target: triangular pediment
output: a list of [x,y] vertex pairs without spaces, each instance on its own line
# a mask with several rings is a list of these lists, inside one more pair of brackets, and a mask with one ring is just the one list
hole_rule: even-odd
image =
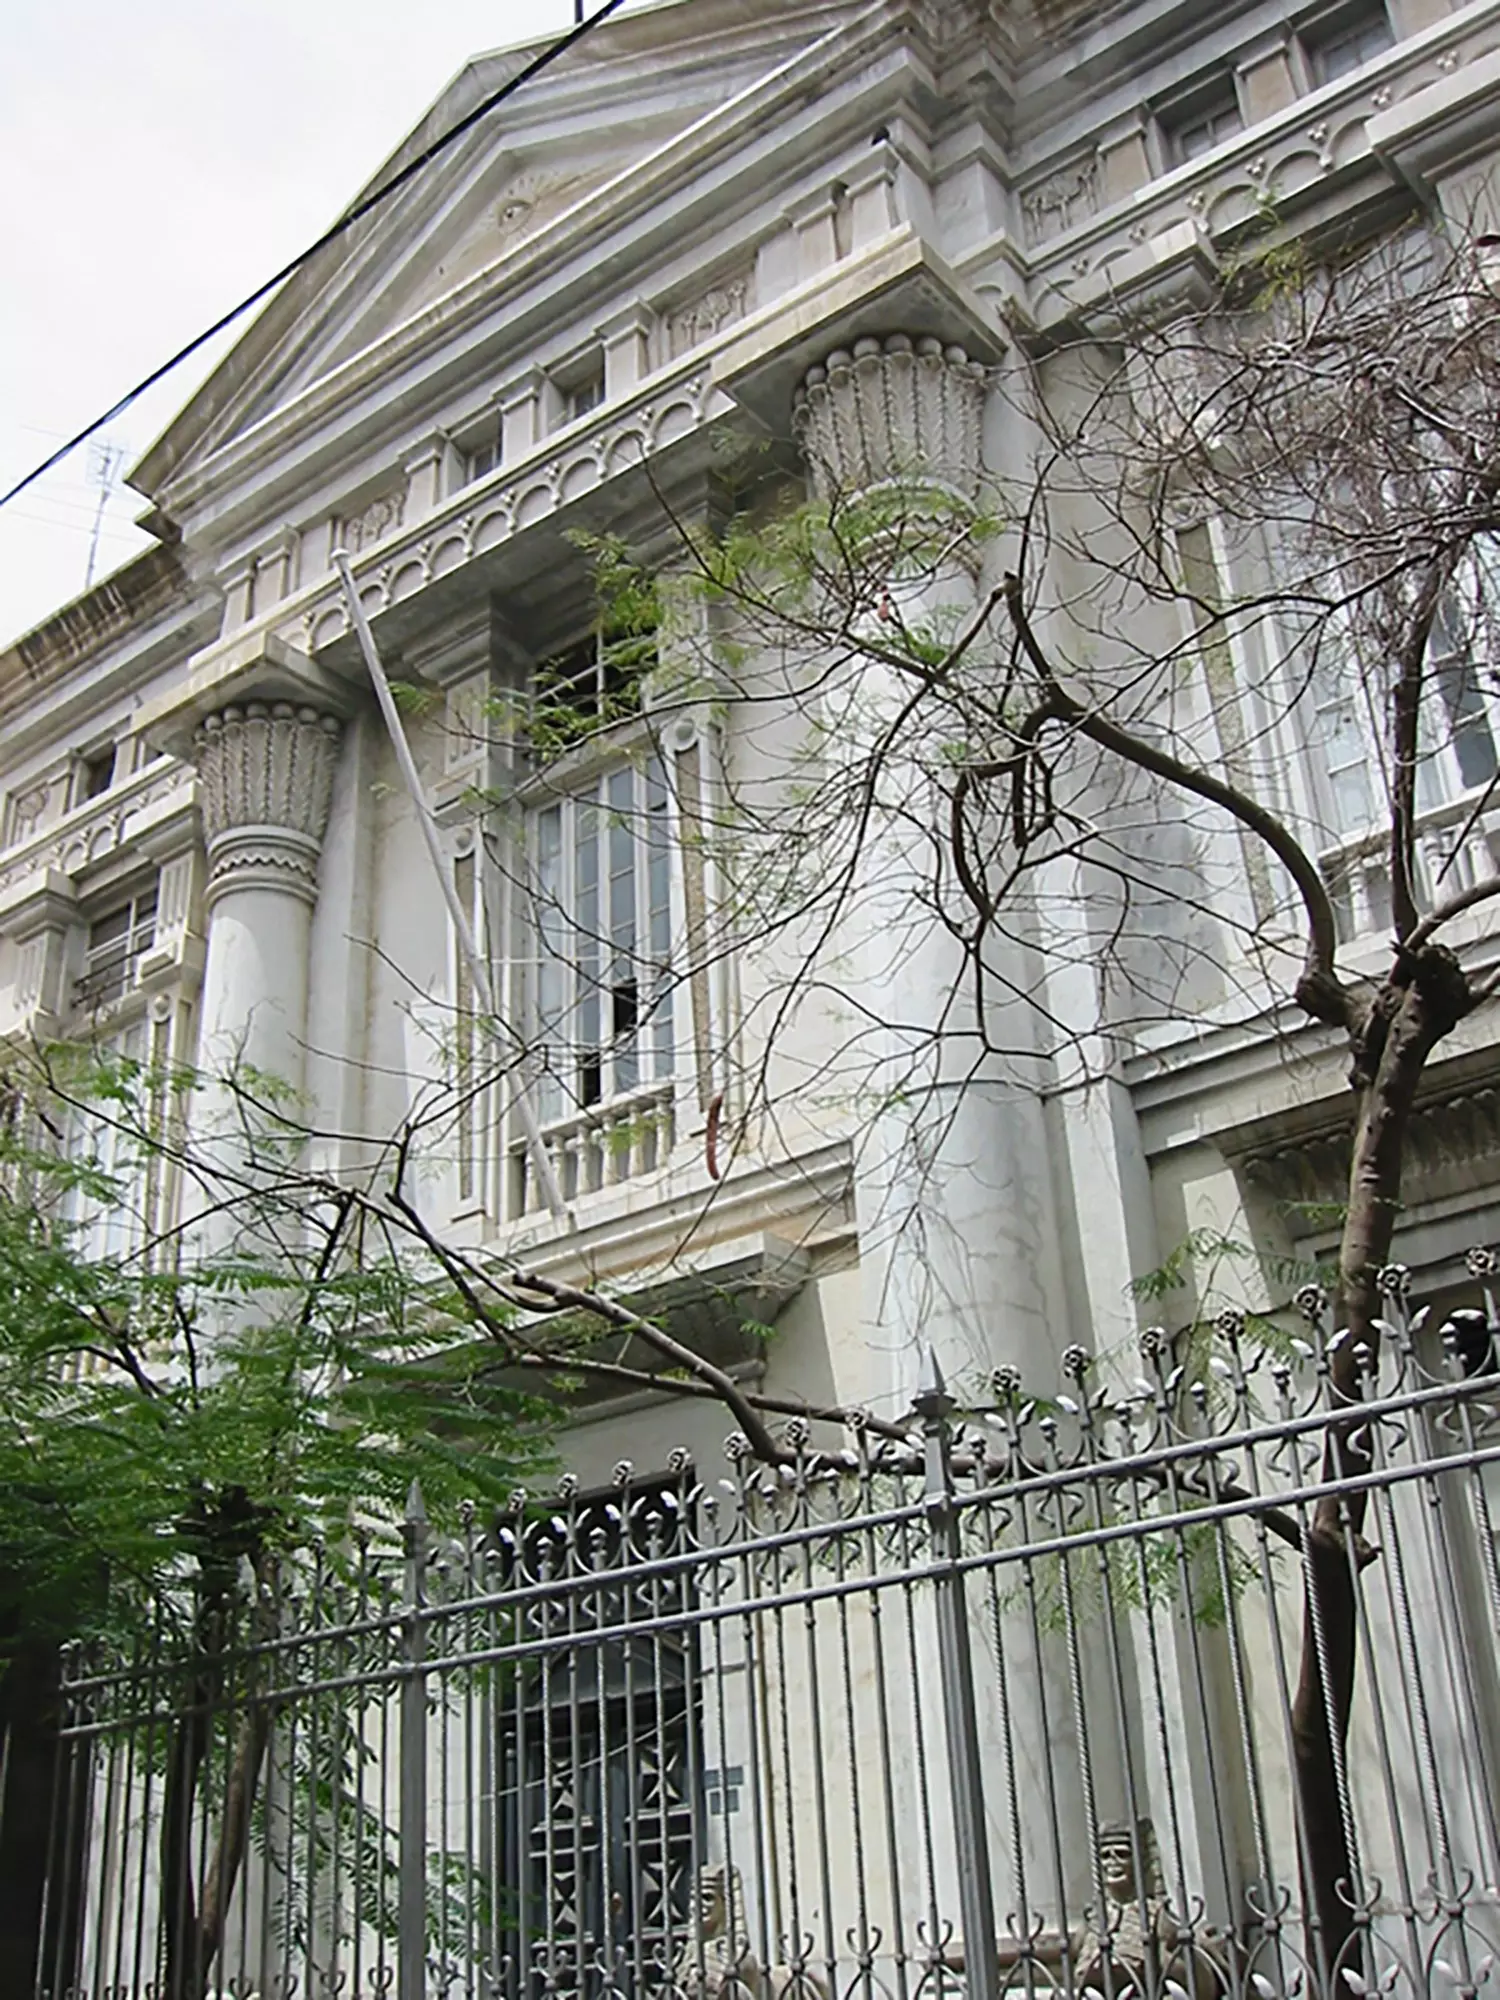
[[260,408],[245,411],[252,422],[274,402],[301,391],[487,271],[503,266],[549,225],[673,136],[673,125],[649,134],[601,135],[583,159],[577,152],[520,154],[505,150],[482,166],[462,189],[454,191],[439,213],[391,230],[370,264],[366,285],[285,375]]
[[[492,273],[497,292],[544,242],[555,247],[576,215],[581,229],[592,197],[629,196],[630,182],[747,89],[830,31],[855,0],[761,0],[751,24],[740,0],[694,0],[620,17],[574,58],[527,85],[291,278],[131,474],[132,484],[152,498],[224,447],[409,330],[441,322],[445,300],[471,299]],[[512,51],[478,59],[465,70],[368,185],[372,191],[515,74],[524,58]]]

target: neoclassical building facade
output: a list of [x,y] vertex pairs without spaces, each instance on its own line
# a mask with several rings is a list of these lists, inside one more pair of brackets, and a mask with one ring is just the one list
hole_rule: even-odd
[[[1363,0],[1351,6],[1024,8],[908,0],[702,0],[623,14],[302,270],[133,471],[159,543],[0,657],[4,812],[0,864],[0,1029],[14,1038],[91,1034],[212,1072],[242,1062],[300,1094],[321,1166],[349,1170],[463,1054],[468,978],[371,694],[331,556],[343,548],[389,671],[423,691],[408,724],[459,889],[483,934],[512,1034],[567,1019],[579,1044],[531,1083],[526,1120],[503,1091],[465,1093],[427,1184],[439,1227],[611,1287],[696,1280],[782,1333],[761,1365],[787,1394],[902,1411],[914,1379],[918,1321],[958,1367],[1043,1366],[1075,1338],[1105,1348],[1131,1332],[1127,1285],[1193,1230],[1329,1191],[1344,1111],[1316,1035],[1226,1001],[1077,1092],[1052,1093],[1046,1053],[971,1080],[930,1171],[941,1227],[907,1258],[901,1142],[815,1084],[821,1019],[804,1012],[760,1042],[777,973],[720,931],[713,844],[683,835],[769,754],[762,703],[703,684],[643,715],[612,715],[587,537],[616,532],[671,559],[662,516],[710,521],[726,463],[775,439],[790,483],[855,493],[897,473],[974,504],[988,467],[1021,449],[988,384],[996,363],[1156,301],[1192,298],[1268,199],[1300,234],[1427,210],[1476,231],[1495,221],[1488,107],[1500,63],[1500,14],[1485,0]],[[1409,1199],[1412,1261],[1444,1273],[1482,1224],[1496,1143],[1484,1023],[1440,1073]],[[899,852],[875,853],[834,978],[885,1021],[934,1021],[956,972],[926,929]],[[537,780],[501,705],[559,676],[601,724]],[[1378,860],[1327,814],[1353,954],[1382,921]],[[658,1454],[682,1413],[640,1410],[579,1431],[584,1459]],[[534,891],[528,907],[503,886],[478,800],[511,802]],[[1435,815],[1488,779],[1500,730],[1484,711]],[[507,72],[505,54],[477,59],[435,104],[429,125],[451,122]],[[1309,745],[1304,784],[1336,801],[1350,761]],[[951,617],[994,582],[965,572],[938,587]]]
[[[989,471],[1030,449],[993,383],[1000,364],[1199,296],[1267,205],[1309,241],[1426,212],[1480,237],[1500,230],[1500,0],[1355,0],[1332,6],[1190,0],[678,0],[622,12],[291,279],[131,474],[159,544],[0,654],[0,1037],[88,1038],[217,1077],[244,1065],[294,1094],[319,1172],[354,1175],[436,1094],[452,1109],[428,1125],[420,1198],[434,1231],[556,1277],[650,1301],[779,1399],[905,1415],[930,1341],[956,1384],[1008,1369],[1046,1392],[1070,1346],[1119,1351],[1138,1331],[1131,1285],[1197,1230],[1322,1253],[1349,1114],[1332,1040],[1233,977],[1064,1088],[1040,1022],[1066,1020],[1086,1044],[1109,1006],[1084,942],[1045,969],[976,1062],[961,948],[933,915],[899,816],[863,844],[812,991],[783,1004],[810,947],[787,925],[758,935],[709,825],[782,781],[792,684],[762,655],[715,680],[700,624],[674,677],[670,620],[660,628],[660,698],[617,705],[593,572],[601,536],[680,562],[670,523],[714,524],[730,466],[768,461],[785,488],[849,497],[898,485],[977,512]],[[1481,1011],[1435,1067],[1414,1125],[1400,1252],[1431,1288],[1450,1285],[1500,1209],[1500,1132],[1492,1019]],[[1388,885],[1350,796],[1362,762],[1357,719],[1333,712],[1290,753],[1296,787],[1319,801],[1350,966],[1378,962]],[[374,698],[333,555],[343,551],[386,668],[415,691],[405,721],[456,891],[489,964],[502,1025],[487,1024]],[[623,1459],[655,1472],[678,1446],[717,1463],[724,1413],[639,1394],[586,1401],[565,1447],[585,1488]],[[1426,837],[1489,841],[1500,701],[1487,683],[1427,807]],[[984,554],[939,565],[919,586],[951,630],[981,607],[999,575]],[[504,51],[467,67],[384,171],[496,88],[516,58]],[[873,673],[822,746],[844,768],[896,697]],[[589,726],[546,751],[514,721],[561,687]],[[160,1219],[168,1187],[90,1225],[115,1249]],[[195,1113],[209,1135],[233,1111],[207,1082]],[[943,1110],[918,1132],[914,1100]]]

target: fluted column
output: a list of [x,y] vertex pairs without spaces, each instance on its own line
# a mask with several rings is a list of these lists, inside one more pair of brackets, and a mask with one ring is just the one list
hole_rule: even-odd
[[310,705],[248,700],[207,716],[192,739],[209,857],[207,950],[202,993],[198,1067],[215,1083],[206,1094],[203,1123],[209,1128],[240,1121],[235,1094],[224,1082],[232,1074],[254,1072],[295,1093],[303,1082],[310,928],[317,893],[318,861],[328,819],[341,726],[336,718]]

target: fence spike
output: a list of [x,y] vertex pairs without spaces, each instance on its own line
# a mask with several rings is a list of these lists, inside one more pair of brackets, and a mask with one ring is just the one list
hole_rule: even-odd
[[918,1416],[927,1421],[938,1421],[950,1414],[956,1405],[948,1390],[934,1346],[929,1341],[923,1348],[921,1369],[917,1390],[913,1400],[913,1408]]

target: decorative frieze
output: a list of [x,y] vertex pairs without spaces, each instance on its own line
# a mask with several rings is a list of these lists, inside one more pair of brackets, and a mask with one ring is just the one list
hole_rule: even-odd
[[747,271],[722,278],[695,298],[671,310],[666,319],[668,358],[674,361],[744,317],[749,309],[752,279]]
[[[371,617],[601,486],[730,407],[728,396],[717,389],[707,368],[658,383],[621,407],[610,403],[573,428],[562,449],[539,456],[541,373],[534,370],[502,397],[505,463],[517,465],[511,477],[487,483],[477,496],[466,493],[449,501],[438,519],[412,523],[397,545],[360,577],[361,594]],[[350,630],[348,612],[338,583],[329,580],[312,592],[276,637],[309,656]]]
[[[1409,1118],[1403,1192],[1408,1206],[1492,1184],[1500,1164],[1500,1088],[1482,1080],[1472,1086],[1437,1094],[1418,1102]],[[1283,1143],[1263,1142],[1246,1151],[1226,1147],[1245,1179],[1276,1206],[1293,1238],[1328,1231],[1347,1200],[1352,1123],[1344,1119],[1311,1132],[1289,1137]]]
[[1021,198],[1027,243],[1035,245],[1060,234],[1075,224],[1097,213],[1100,206],[1100,159],[1092,153],[1083,159],[1074,161],[1023,193]]
[[334,525],[333,546],[340,546],[353,556],[403,525],[408,486],[404,480],[371,498],[357,515],[337,517]]
[[278,888],[313,902],[316,896],[317,862],[328,818],[341,724],[336,718],[307,706],[252,701],[228,707],[206,718],[194,736],[194,758],[199,774],[199,793],[210,862],[209,903],[233,888],[257,887]]
[[881,486],[910,483],[939,487],[969,503],[977,499],[982,475],[982,422],[988,371],[961,348],[936,339],[895,334],[882,339],[864,337],[809,371],[795,398],[794,425],[820,498],[849,497]]
[[130,845],[140,815],[158,810],[177,793],[185,793],[187,781],[181,767],[161,762],[150,764],[117,787],[65,815],[55,831],[43,824],[24,845],[18,837],[15,852],[7,855],[0,871],[0,896],[40,869],[52,868],[73,876]]

